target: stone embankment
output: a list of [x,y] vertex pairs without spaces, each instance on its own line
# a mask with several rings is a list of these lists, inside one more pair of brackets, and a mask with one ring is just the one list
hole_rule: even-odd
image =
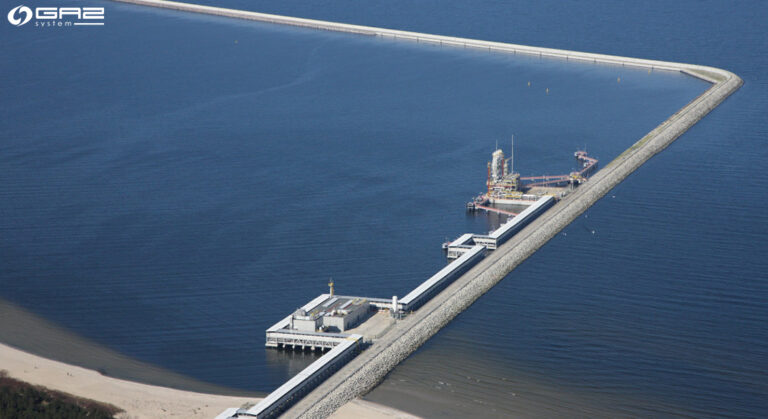
[[113,0],[120,2],[196,13],[316,29],[396,39],[421,43],[428,43],[461,48],[475,48],[489,51],[531,55],[535,56],[596,63],[674,71],[695,72],[695,76],[713,83],[724,77],[721,70],[707,67],[660,61],[582,52],[479,40],[365,26],[277,15],[172,1],[156,0]]
[[286,413],[285,417],[312,418],[326,417],[346,402],[369,391],[393,368],[455,317],[495,285],[524,260],[651,157],[658,153],[718,105],[742,85],[741,79],[728,71],[710,67],[502,43],[468,39],[273,15],[160,0],[116,0],[129,3],[236,18],[429,43],[455,47],[484,49],[490,51],[529,55],[594,63],[677,71],[699,78],[713,84],[709,89],[666,120],[593,176],[589,181],[549,210],[412,315],[399,322],[369,348],[309,394]]

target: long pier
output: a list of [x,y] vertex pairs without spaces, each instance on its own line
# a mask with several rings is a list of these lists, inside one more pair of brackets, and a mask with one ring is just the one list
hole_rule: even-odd
[[651,157],[661,151],[741,86],[741,78],[724,71],[717,75],[723,79],[669,118],[597,173],[587,182],[522,230],[506,243],[409,317],[396,324],[384,337],[322,384],[286,413],[286,417],[309,418],[326,417],[343,404],[373,389],[386,374],[455,317],[500,281],[510,272]]
[[717,106],[742,85],[742,80],[731,72],[713,67],[528,46],[395,30],[283,16],[161,0],[115,0],[127,3],[198,13],[303,27],[463,48],[474,48],[495,52],[527,55],[599,64],[614,65],[680,72],[710,82],[712,86],[634,144],[593,176],[587,182],[547,211],[408,317],[400,321],[365,351],[321,384],[285,413],[285,417],[312,418],[326,417],[343,404],[371,390],[390,370],[414,351],[439,330],[501,280],[513,269],[651,157],[661,151]]

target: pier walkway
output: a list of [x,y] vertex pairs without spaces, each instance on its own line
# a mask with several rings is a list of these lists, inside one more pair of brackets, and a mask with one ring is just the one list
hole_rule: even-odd
[[497,208],[487,206],[479,204],[475,204],[475,208],[481,209],[484,210],[488,212],[493,212],[504,215],[511,216],[515,216],[519,214],[509,211]]

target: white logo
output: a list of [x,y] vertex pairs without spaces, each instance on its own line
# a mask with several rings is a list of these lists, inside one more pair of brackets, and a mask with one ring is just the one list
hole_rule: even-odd
[[34,27],[61,27],[84,26],[104,26],[104,7],[37,7],[33,10],[26,6],[20,5],[8,11],[8,21],[15,26],[21,26],[29,22],[34,17]]
[[[28,7],[20,5],[10,10],[7,16],[8,20],[11,24],[17,26],[21,26],[29,22],[32,18],[33,14],[32,10]],[[21,17],[17,17],[17,14],[24,14],[23,20]]]

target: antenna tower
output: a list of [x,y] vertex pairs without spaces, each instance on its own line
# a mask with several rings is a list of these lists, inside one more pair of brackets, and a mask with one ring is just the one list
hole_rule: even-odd
[[511,140],[510,160],[509,169],[510,173],[514,173],[514,135],[512,135]]

